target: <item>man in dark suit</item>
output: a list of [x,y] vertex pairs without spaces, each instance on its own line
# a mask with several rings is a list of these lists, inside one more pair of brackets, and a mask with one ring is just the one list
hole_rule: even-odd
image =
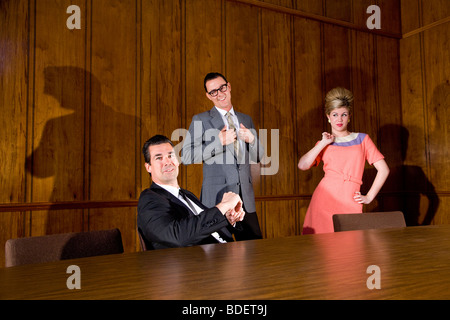
[[186,190],[179,188],[177,179],[179,163],[172,143],[166,136],[156,135],[148,140],[144,145],[143,149],[146,170],[152,175],[152,186],[141,193],[138,203],[138,215],[137,219],[138,229],[148,247],[155,249],[174,247],[181,247],[211,243],[221,243],[233,241],[231,232],[234,226],[242,220],[245,214],[242,207],[242,202],[239,195],[231,192],[225,193],[221,202],[209,209],[201,203],[194,194]]
[[235,111],[231,102],[231,85],[221,73],[208,73],[204,79],[204,86],[206,93],[206,97],[214,103],[214,107],[210,110],[194,116],[189,128],[189,132],[184,141],[182,151],[182,160],[184,164],[203,163],[203,180],[200,200],[208,207],[219,203],[224,193],[231,191],[240,195],[243,201],[243,206],[246,213],[245,218],[242,224],[244,231],[236,235],[236,240],[262,239],[262,235],[256,212],[255,199],[252,181],[250,163],[259,163],[264,155],[264,151],[258,139],[251,116]]

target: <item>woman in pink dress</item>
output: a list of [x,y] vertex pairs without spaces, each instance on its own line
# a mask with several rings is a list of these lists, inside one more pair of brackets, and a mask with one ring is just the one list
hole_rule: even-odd
[[[362,204],[369,204],[377,195],[389,175],[389,169],[382,154],[378,150],[368,135],[363,133],[353,133],[348,130],[353,102],[353,95],[349,90],[342,88],[334,88],[327,93],[325,101],[325,112],[331,127],[331,134],[326,132],[322,133],[322,139],[308,152],[300,158],[298,165],[300,170],[307,170],[323,161],[323,168],[325,175],[315,190],[306,214],[303,229],[303,234],[323,233],[334,232],[332,215],[342,213],[362,213]],[[360,189],[366,159],[378,171],[371,187],[366,195],[361,194]]]

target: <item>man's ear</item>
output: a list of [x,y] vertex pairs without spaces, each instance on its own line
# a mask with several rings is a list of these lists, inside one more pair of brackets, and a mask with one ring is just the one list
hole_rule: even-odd
[[148,173],[149,172],[151,175],[151,165],[148,163],[144,163],[144,165]]

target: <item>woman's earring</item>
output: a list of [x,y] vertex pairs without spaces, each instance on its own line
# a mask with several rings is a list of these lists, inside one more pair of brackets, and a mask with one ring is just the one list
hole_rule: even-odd
[[330,119],[328,119],[328,123],[331,123]]

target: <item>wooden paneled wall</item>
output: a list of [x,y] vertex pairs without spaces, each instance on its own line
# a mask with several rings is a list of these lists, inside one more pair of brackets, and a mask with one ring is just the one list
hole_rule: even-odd
[[402,115],[402,124],[404,147],[402,173],[404,181],[404,208],[410,212],[411,219],[410,224],[419,223],[450,224],[450,115],[448,110],[450,106],[450,2],[435,0],[431,1],[419,0],[408,1],[402,0],[402,31],[404,36],[400,43]]
[[[268,156],[279,156],[279,169],[275,175],[261,175],[259,165],[253,168],[258,213],[265,238],[300,234],[304,217],[311,195],[323,175],[320,167],[303,173],[296,168],[299,157],[313,146],[327,127],[322,106],[325,92],[338,85],[347,87],[354,92],[356,100],[351,130],[368,133],[385,155],[393,173],[376,201],[364,210],[404,209],[407,198],[419,194],[420,215],[428,210],[422,199],[447,198],[449,188],[447,111],[449,68],[449,23],[401,40],[401,35],[448,16],[448,1],[418,1],[408,17],[408,27],[400,27],[400,6],[410,12],[409,1],[376,0],[163,0],[6,0],[0,2],[0,101],[2,113],[0,123],[1,205],[12,209],[0,211],[0,253],[3,260],[3,244],[9,238],[117,227],[121,230],[126,251],[140,250],[136,235],[136,202],[141,191],[149,186],[150,178],[143,166],[141,148],[145,140],[158,133],[179,139],[175,129],[187,129],[193,115],[212,108],[203,90],[203,77],[208,71],[224,72],[232,86],[233,102],[237,110],[251,115],[257,129],[268,130]],[[199,195],[202,178],[201,164],[181,168],[180,184]],[[375,3],[381,7],[382,29],[377,32],[366,29],[367,7]],[[71,14],[65,11],[71,4],[81,8],[81,29],[68,30],[65,23]],[[429,223],[448,223],[450,218],[443,199]],[[279,131],[279,150],[273,146],[272,128]],[[421,183],[412,191],[409,179],[420,175]],[[375,174],[368,166],[366,186]],[[409,138],[406,159],[403,153],[408,132]]]

